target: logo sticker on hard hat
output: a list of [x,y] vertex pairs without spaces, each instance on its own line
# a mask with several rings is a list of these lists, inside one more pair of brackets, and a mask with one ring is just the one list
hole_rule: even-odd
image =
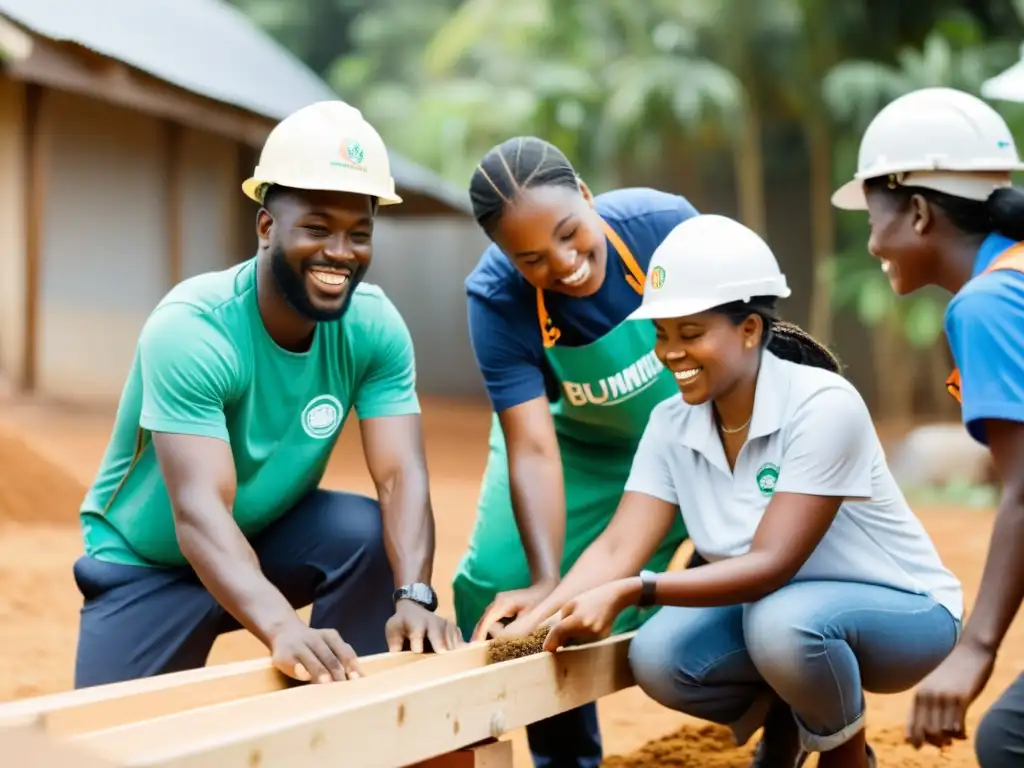
[[657,266],[652,271],[650,280],[652,289],[659,289],[663,287],[665,282],[666,276],[665,270],[661,266]]
[[361,144],[353,139],[342,143],[339,151],[340,161],[333,161],[331,165],[362,171],[366,170],[363,164],[365,160],[365,151]]

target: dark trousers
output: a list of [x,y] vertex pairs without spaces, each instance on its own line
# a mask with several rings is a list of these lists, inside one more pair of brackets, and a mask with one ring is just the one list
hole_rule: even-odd
[[1024,673],[1022,673],[990,708],[981,721],[975,735],[975,753],[981,768],[1018,768],[1024,765]]
[[[535,768],[599,768],[603,760],[603,749],[596,701],[534,723],[526,727],[527,739]],[[707,563],[695,550],[685,568],[697,567]]]
[[[393,578],[384,546],[381,512],[377,502],[361,495],[320,490],[313,492],[251,541],[265,575],[297,609],[312,603],[311,627],[336,629],[360,656],[388,651],[384,628],[393,611]],[[72,572],[83,597],[75,672],[75,688],[123,681],[204,666],[216,637],[241,626],[216,602],[189,567],[159,569],[109,563],[85,556],[77,559]]]

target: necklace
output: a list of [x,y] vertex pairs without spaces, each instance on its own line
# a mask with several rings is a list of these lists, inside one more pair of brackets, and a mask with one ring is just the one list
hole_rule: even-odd
[[752,414],[748,418],[746,422],[740,426],[732,429],[726,427],[718,420],[718,427],[721,432],[728,434],[734,434],[742,431],[747,428],[750,423],[752,419]]

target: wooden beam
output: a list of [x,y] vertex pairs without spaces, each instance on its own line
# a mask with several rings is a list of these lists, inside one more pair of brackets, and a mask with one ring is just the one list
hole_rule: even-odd
[[71,43],[59,43],[33,34],[31,48],[22,56],[13,56],[5,62],[5,69],[13,78],[53,88],[77,93],[241,141],[257,147],[262,145],[276,121],[244,110],[190,93],[123,64]]
[[185,193],[184,172],[184,128],[179,123],[167,120],[164,124],[164,178],[166,199],[164,211],[167,240],[165,253],[168,273],[169,287],[177,285],[183,278],[184,200]]
[[258,204],[239,193],[244,179],[248,178],[254,171],[259,159],[259,153],[254,148],[242,143],[236,144],[235,159],[236,172],[235,181],[231,191],[231,207],[234,239],[229,250],[225,255],[226,261],[224,267],[234,266],[242,261],[251,258],[258,250],[258,241],[256,230]]
[[490,740],[484,744],[463,749],[409,766],[409,768],[513,768],[513,747],[511,742],[506,740],[500,741]]
[[[269,660],[263,658],[93,687],[18,701],[0,706],[0,728],[39,722],[48,733],[64,737],[120,726],[141,721],[301,686],[277,671]],[[405,652],[373,655],[360,660],[366,675],[375,675],[405,666],[430,657],[423,655]]]
[[0,57],[4,60],[27,58],[32,52],[34,44],[32,35],[7,19],[0,16]]
[[282,766],[288,768],[322,768],[327,765],[344,765],[348,768],[396,768],[437,757],[588,703],[634,684],[628,665],[628,648],[634,632],[554,654],[544,653],[495,664],[486,664],[486,649],[479,649],[473,667],[457,673],[444,667],[473,654],[473,647],[437,656],[406,669],[341,685],[308,686],[82,736],[71,740],[70,744],[111,761],[121,768],[144,766],[151,768],[242,768]]
[[49,160],[49,143],[45,134],[45,123],[43,119],[44,89],[34,84],[25,85],[24,146],[23,170],[24,174],[25,257],[25,271],[24,338],[21,387],[26,391],[34,390],[37,382],[41,277],[43,260],[43,242],[46,190]]
[[63,744],[58,743],[47,737],[40,729],[33,727],[0,729],[0,752],[3,756],[3,764],[15,768],[115,768],[110,763],[94,756],[81,753]]
[[[374,696],[385,694],[399,687],[424,683],[479,668],[487,662],[487,643],[477,643],[446,653],[426,656],[416,655],[421,661],[407,669],[393,668],[340,684],[295,686],[258,696],[262,703],[255,708],[265,716],[262,722],[271,726],[284,712],[307,711],[323,707],[357,703]],[[158,743],[181,739],[184,733],[188,739],[216,739],[221,732],[223,722],[243,722],[253,715],[244,705],[247,699],[232,700],[212,708],[195,709],[179,708],[176,714],[143,721],[133,720],[131,724],[99,731],[93,730],[78,737],[85,743],[95,742],[103,744],[109,739],[124,749],[147,749],[146,743],[152,739]]]

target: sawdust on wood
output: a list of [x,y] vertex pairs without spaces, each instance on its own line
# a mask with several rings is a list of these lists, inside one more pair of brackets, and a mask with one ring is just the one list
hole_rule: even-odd
[[488,663],[493,663],[511,660],[524,657],[542,652],[544,643],[550,628],[546,626],[536,628],[530,635],[518,638],[497,638],[491,641],[488,650]]

